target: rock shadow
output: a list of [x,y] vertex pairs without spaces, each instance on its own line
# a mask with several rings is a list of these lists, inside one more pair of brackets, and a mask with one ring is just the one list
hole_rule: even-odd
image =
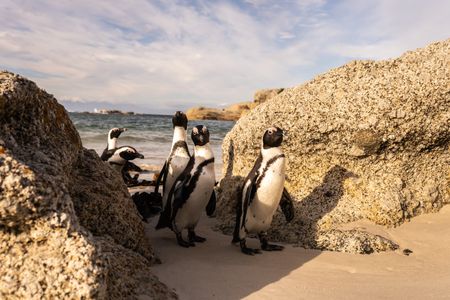
[[332,218],[341,218],[344,223],[352,218],[352,212],[347,208],[340,212],[335,213],[333,216],[329,216],[339,203],[345,192],[344,183],[347,178],[358,178],[358,175],[339,165],[336,165],[330,169],[326,173],[321,184],[312,190],[310,194],[295,204],[295,210],[297,215],[293,222],[284,228],[278,221],[278,225],[274,231],[275,238],[290,243],[294,243],[305,248],[310,248],[352,253],[367,254],[398,249],[399,245],[387,238],[358,229],[341,230],[336,227],[336,223]]
[[311,248],[322,249],[323,247],[318,244],[317,240],[320,234],[320,226],[319,224],[323,217],[330,213],[338,204],[344,193],[344,183],[346,179],[354,177],[355,178],[359,177],[358,175],[339,165],[335,165],[326,172],[321,184],[313,189],[310,194],[295,204],[297,216],[293,223],[293,225],[300,229],[297,236],[300,245],[306,248]]
[[231,140],[228,149],[228,164],[225,173],[224,178],[231,177],[233,173],[234,163],[234,144],[233,140]]

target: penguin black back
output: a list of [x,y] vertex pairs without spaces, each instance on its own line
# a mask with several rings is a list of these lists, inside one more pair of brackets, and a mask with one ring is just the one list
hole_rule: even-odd
[[134,148],[130,146],[125,146],[123,147],[117,148],[120,149],[126,148],[125,151],[120,151],[119,156],[126,160],[126,161],[133,160],[136,158],[143,158],[145,157],[141,154]]

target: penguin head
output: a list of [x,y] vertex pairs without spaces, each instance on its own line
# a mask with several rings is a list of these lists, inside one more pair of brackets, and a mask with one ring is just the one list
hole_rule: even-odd
[[273,127],[268,128],[265,132],[263,138],[263,145],[264,149],[275,147],[279,147],[281,144],[283,140],[283,131],[281,128],[273,126]]
[[208,142],[209,144],[209,139],[210,135],[209,131],[206,126],[202,125],[198,125],[194,127],[193,127],[191,135],[191,137],[194,143],[194,145],[198,146],[202,146],[207,144]]
[[140,158],[143,159],[144,157],[143,155],[138,152],[137,151],[136,149],[130,146],[123,146],[125,147],[121,147],[119,154],[120,157],[127,161],[132,160],[136,158]]
[[109,139],[118,138],[122,132],[126,131],[128,129],[124,128],[112,128],[109,132],[109,136],[108,134]]
[[172,118],[173,127],[179,126],[180,127],[184,127],[182,128],[187,129],[188,120],[186,114],[178,110]]

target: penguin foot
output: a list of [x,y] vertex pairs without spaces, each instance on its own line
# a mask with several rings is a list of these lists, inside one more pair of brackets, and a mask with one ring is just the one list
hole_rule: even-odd
[[189,248],[187,247],[194,246],[195,246],[195,244],[193,245],[191,243],[184,240],[183,239],[181,236],[181,234],[179,235],[177,235],[177,241],[178,245],[180,245],[182,247]]
[[177,240],[179,246],[180,245],[182,247],[188,248],[188,247],[192,246],[191,243],[187,242],[183,240]]
[[241,252],[247,255],[251,255],[252,256],[256,254],[260,254],[262,253],[260,249],[256,249],[245,247],[246,248],[241,248]]
[[241,240],[240,243],[241,252],[247,255],[249,255],[253,256],[255,254],[261,254],[261,250],[259,249],[248,248],[246,245],[246,244],[245,240]]
[[189,241],[193,243],[196,242],[202,243],[206,241],[206,238],[196,235],[197,234],[193,231],[189,231],[188,233]]
[[284,248],[284,246],[274,244],[270,244],[268,243],[266,244],[261,246],[261,249],[265,251],[282,251]]
[[284,248],[284,246],[272,244],[269,244],[267,238],[267,233],[265,232],[261,232],[260,234],[259,232],[259,237],[261,245],[261,249],[265,251],[282,251]]

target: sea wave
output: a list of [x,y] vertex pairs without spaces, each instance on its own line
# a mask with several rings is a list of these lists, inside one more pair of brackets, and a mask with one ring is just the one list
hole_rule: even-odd
[[[122,134],[118,140],[118,146],[129,145],[134,147],[145,156],[145,159],[135,161],[136,164],[142,164],[153,165],[161,167],[170,152],[173,132],[171,116],[156,116],[148,115],[128,116],[102,115],[75,113],[70,113],[70,116],[80,135],[84,148],[93,149],[100,155],[107,144],[107,134],[111,128],[118,127],[126,127],[128,130]],[[222,141],[226,134],[233,126],[235,122],[225,121],[189,121],[188,133],[194,125],[203,124],[209,128],[211,135],[210,139],[214,154],[216,158],[216,171],[219,175],[222,157],[221,148]],[[193,147],[189,133],[188,136],[188,143],[191,153]]]
[[[158,136],[140,136],[128,135],[124,135],[119,138],[120,144],[131,144],[135,143],[154,142],[170,142],[171,138],[164,137]],[[101,134],[96,134],[98,135],[86,136],[81,135],[82,140],[86,142],[102,142],[107,143],[107,135]]]

